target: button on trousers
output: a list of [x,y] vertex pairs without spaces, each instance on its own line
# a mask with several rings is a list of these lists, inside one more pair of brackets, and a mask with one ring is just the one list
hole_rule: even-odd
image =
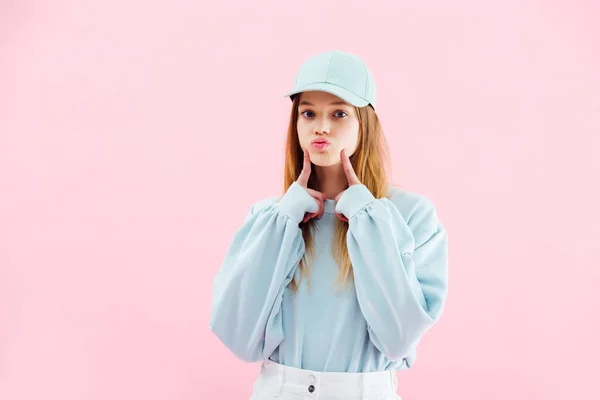
[[262,364],[260,373],[255,382],[252,396],[250,400],[356,400],[402,400],[397,393],[397,379],[395,370],[379,372],[357,373],[319,372],[285,366],[267,359]]

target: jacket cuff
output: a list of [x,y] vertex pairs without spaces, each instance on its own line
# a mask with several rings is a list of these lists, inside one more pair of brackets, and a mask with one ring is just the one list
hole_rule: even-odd
[[314,198],[302,187],[295,181],[288,189],[281,199],[277,202],[275,206],[280,212],[299,224],[303,220],[304,216],[307,212],[313,213],[318,211],[318,204]]
[[350,219],[376,199],[364,184],[358,184],[349,187],[341,196],[336,205],[335,212],[342,214],[348,219]]

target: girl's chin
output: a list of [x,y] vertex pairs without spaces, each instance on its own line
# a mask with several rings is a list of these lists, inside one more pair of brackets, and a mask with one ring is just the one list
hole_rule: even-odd
[[329,153],[318,153],[310,155],[311,161],[315,166],[323,167],[327,167],[339,164],[341,161],[339,156],[335,156]]

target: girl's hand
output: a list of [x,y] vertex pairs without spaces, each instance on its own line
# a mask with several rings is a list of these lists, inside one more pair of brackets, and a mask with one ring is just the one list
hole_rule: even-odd
[[[361,184],[361,183],[356,174],[353,168],[350,160],[347,154],[345,149],[340,152],[341,159],[343,166],[344,172],[348,182],[349,187],[354,185]],[[335,212],[336,216],[343,221],[348,222],[348,219],[342,214]],[[337,202],[345,192],[345,190],[336,195],[335,201]]]
[[325,194],[309,188],[307,187],[309,178],[311,173],[311,163],[308,151],[304,149],[303,151],[304,155],[303,168],[296,182],[302,187],[317,201],[319,208],[316,213],[306,213],[304,217],[302,222],[304,223],[311,219],[316,217],[318,220],[322,217],[324,210],[324,202],[327,198]]

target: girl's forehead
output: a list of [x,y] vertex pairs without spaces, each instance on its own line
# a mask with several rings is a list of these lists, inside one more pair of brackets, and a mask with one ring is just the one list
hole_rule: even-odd
[[344,100],[337,96],[330,93],[325,92],[321,91],[309,91],[300,93],[300,103],[308,103],[315,104],[317,103],[325,105],[330,104],[340,105],[341,104],[347,104]]

